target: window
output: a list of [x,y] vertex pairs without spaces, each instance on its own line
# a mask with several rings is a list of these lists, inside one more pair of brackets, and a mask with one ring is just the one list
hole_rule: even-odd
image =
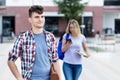
[[107,6],[120,6],[120,0],[104,0],[104,5]]
[[5,6],[5,1],[7,0],[0,0],[0,6]]
[[4,36],[11,36],[13,31],[14,34],[15,30],[15,17],[13,16],[3,16],[3,22],[2,20],[3,28],[3,33],[2,31],[3,35]]
[[52,32],[53,34],[57,36],[58,34],[58,18],[56,17],[46,17],[46,19],[45,28],[44,26],[45,30]]
[[85,23],[84,35],[87,37],[91,37],[93,33],[92,32],[92,28],[93,30],[92,25],[92,17],[84,17],[84,25]]

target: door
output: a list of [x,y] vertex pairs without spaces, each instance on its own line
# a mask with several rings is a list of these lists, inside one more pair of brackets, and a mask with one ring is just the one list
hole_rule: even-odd
[[92,17],[84,17],[84,22],[85,26],[84,31],[84,35],[87,37],[91,37],[93,33],[92,32]]
[[120,34],[120,19],[115,19],[115,34]]
[[14,16],[3,16],[3,22],[2,20],[3,28],[3,33],[2,31],[3,36],[11,36],[12,31],[14,34],[15,30],[15,20]]

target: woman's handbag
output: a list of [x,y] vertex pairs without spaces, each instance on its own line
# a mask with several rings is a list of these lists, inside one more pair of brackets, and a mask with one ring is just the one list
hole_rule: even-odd
[[57,73],[54,68],[53,64],[51,65],[50,74],[50,80],[59,80],[59,77]]

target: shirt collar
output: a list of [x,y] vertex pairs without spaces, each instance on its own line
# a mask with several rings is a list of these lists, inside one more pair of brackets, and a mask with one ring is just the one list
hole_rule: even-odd
[[[34,37],[33,36],[33,32],[31,27],[30,32],[30,36]],[[47,32],[44,28],[43,30],[44,35],[45,33],[45,38],[47,34]]]

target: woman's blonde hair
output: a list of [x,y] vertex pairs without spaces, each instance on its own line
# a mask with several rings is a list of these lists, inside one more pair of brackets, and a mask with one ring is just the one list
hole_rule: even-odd
[[80,27],[80,26],[77,20],[73,19],[69,20],[66,30],[66,33],[71,33],[70,30],[70,25],[72,24],[75,28],[75,30],[77,35],[81,34]]

